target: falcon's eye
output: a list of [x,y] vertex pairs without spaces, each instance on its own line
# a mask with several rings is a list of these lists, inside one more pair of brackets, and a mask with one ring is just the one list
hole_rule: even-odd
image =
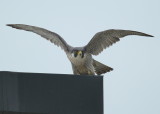
[[77,51],[74,51],[73,53],[75,58],[76,57],[77,57],[78,54]]

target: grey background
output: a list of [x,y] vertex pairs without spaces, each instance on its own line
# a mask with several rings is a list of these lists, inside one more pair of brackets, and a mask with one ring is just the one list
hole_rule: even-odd
[[0,71],[7,71],[29,72],[48,73],[56,73],[71,74],[72,72],[71,66],[64,52],[46,40],[35,34],[10,28],[4,25],[7,24],[27,24],[42,27],[60,34],[71,46],[83,46],[89,41],[96,32],[109,29],[125,29],[141,31],[155,36],[154,38],[134,36],[130,36],[126,37],[119,42],[104,51],[98,56],[94,56],[95,59],[115,69],[113,71],[104,75],[104,114],[143,114],[141,113],[149,114],[160,114],[160,71],[159,73],[160,65],[159,59],[160,55],[159,51],[160,47],[159,31],[160,29],[160,4],[159,0],[93,0],[82,0],[78,1],[70,0],[65,1],[63,0],[28,0],[24,1],[20,0],[1,0],[0,3]]

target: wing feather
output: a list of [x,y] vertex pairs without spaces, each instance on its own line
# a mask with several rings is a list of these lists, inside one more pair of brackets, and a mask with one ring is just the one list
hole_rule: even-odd
[[148,34],[136,31],[126,30],[121,30],[109,29],[111,30],[107,30],[100,32],[96,33],[90,41],[85,47],[85,50],[89,53],[93,54],[94,55],[98,55],[100,53],[106,48],[119,41],[121,40],[119,39],[129,35],[137,35],[142,36],[153,37],[153,36]]
[[71,46],[67,44],[67,43],[61,36],[56,33],[52,32],[42,28],[28,25],[20,24],[9,24],[6,26],[10,26],[14,28],[24,30],[33,32],[37,34],[50,41],[59,47],[60,46],[66,53],[69,49],[70,47],[71,49]]

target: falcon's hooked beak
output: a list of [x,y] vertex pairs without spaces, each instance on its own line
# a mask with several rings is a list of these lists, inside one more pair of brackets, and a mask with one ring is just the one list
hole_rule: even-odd
[[84,52],[82,51],[78,51],[77,54],[78,55],[82,58],[84,57]]
[[77,54],[78,55],[82,56],[82,51],[78,51]]

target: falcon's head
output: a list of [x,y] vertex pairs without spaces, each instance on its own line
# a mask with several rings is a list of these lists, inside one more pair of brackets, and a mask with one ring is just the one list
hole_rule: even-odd
[[72,54],[72,56],[76,58],[76,57],[80,57],[83,58],[84,56],[84,51],[80,50],[73,50],[71,54]]

